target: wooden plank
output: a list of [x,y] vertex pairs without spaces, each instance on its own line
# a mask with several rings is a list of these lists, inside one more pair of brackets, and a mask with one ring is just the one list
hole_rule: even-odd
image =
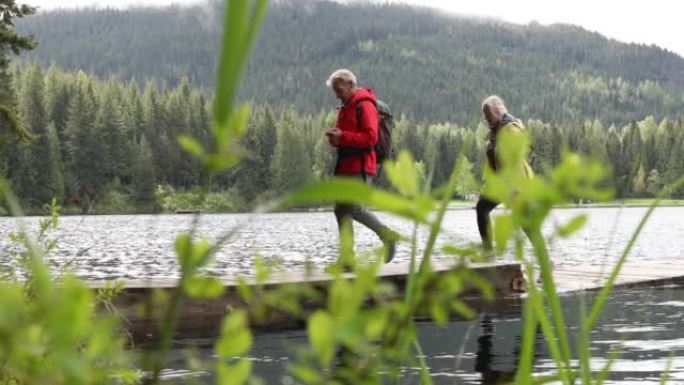
[[[313,270],[308,272],[304,269],[295,269],[287,271],[275,271],[263,285],[279,285],[293,283],[309,283],[328,282],[333,278],[322,270]],[[152,278],[148,279],[119,279],[125,289],[144,288],[173,288],[177,286],[177,279],[167,278]],[[409,263],[392,263],[382,266],[380,271],[379,276],[388,278],[393,277],[400,277],[408,275],[409,269]],[[467,266],[473,270],[505,268],[514,267],[519,268],[520,265],[516,263],[472,263]],[[438,272],[451,270],[454,266],[454,262],[440,261],[436,261],[431,264],[433,271]],[[86,282],[89,287],[94,288],[101,288],[112,284],[113,280],[90,280]],[[237,277],[219,277],[226,287],[235,287],[239,284]],[[255,278],[250,275],[242,276],[248,284],[255,284]],[[343,275],[348,278],[353,278],[353,273],[347,273]]]
[[[616,286],[628,286],[632,287],[647,286],[656,286],[671,283],[684,282],[684,257],[679,259],[672,259],[665,261],[638,261],[628,262],[624,264],[616,280]],[[554,279],[559,291],[565,293],[584,290],[597,290],[603,287],[613,269],[614,265],[607,264],[605,265],[561,265],[554,268]]]
[[[222,279],[227,289],[224,296],[215,300],[197,300],[187,301],[181,312],[178,331],[178,337],[208,337],[216,335],[221,319],[232,309],[240,308],[245,306],[235,291],[237,281],[235,277],[226,277]],[[160,289],[171,294],[175,293],[177,281],[173,279],[124,280],[124,291],[113,303],[126,319],[126,327],[137,342],[145,342],[157,339],[154,320],[140,313],[141,305],[149,301],[153,290]],[[665,261],[638,261],[626,263],[616,281],[616,286],[629,287],[646,287],[663,285],[671,283],[684,283],[684,257]],[[476,294],[463,297],[475,308],[481,310],[496,306],[497,311],[510,307],[519,311],[519,306],[508,306],[522,301],[521,295],[511,295],[511,281],[520,271],[520,265],[516,263],[469,264],[471,269],[485,277],[493,286],[497,292],[494,304],[485,302]],[[602,288],[614,265],[556,265],[553,272],[558,291],[565,294],[573,292],[597,290]],[[312,284],[324,293],[331,280],[331,276],[320,270],[306,271],[302,269],[278,272],[274,273],[264,285],[269,289],[276,289],[285,285]],[[400,291],[404,289],[409,271],[408,263],[392,263],[382,267],[379,274],[381,280],[393,283]],[[303,327],[301,321],[279,314],[259,327],[268,330],[299,328]],[[438,273],[452,270],[455,264],[445,261],[433,262],[432,269]],[[103,281],[90,281],[90,286],[94,288],[102,287],[111,282]],[[248,284],[254,284],[254,277],[246,277]],[[344,276],[349,279],[355,278],[353,274],[349,273]],[[313,303],[312,307],[321,306]]]
[[[113,300],[113,304],[125,321],[125,327],[131,335],[136,343],[144,343],[156,340],[157,332],[154,318],[142,311],[143,305],[150,304],[153,290],[162,290],[171,295],[176,291],[177,279],[154,279],[152,280],[129,280],[123,282],[124,288],[121,294]],[[227,290],[222,297],[212,300],[187,300],[183,306],[178,322],[177,337],[213,337],[218,333],[221,320],[231,310],[245,307],[236,290],[237,280],[232,277],[225,277],[223,281]],[[488,280],[497,293],[497,301],[511,293],[511,281],[522,272],[520,264],[514,263],[470,264],[468,267]],[[296,270],[276,273],[264,284],[267,290],[274,290],[285,285],[313,284],[317,289],[324,293],[332,280],[331,276],[320,270],[311,271]],[[394,263],[383,266],[379,274],[380,280],[394,284],[399,292],[403,292],[407,281],[409,270],[409,263]],[[282,330],[302,327],[301,321],[284,314],[275,314],[258,327],[264,330]],[[474,289],[465,293],[468,303],[476,309],[489,306]],[[436,273],[446,272],[454,268],[456,264],[447,262],[436,262],[431,265]],[[105,281],[90,281],[89,286],[95,289],[112,283]],[[248,284],[254,284],[254,277],[247,277]],[[316,308],[322,304],[306,304],[307,307]],[[349,279],[353,279],[354,275],[350,273],[344,275]]]

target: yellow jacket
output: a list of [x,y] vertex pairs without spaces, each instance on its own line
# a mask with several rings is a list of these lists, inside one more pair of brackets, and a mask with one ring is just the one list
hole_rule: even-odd
[[[502,163],[502,158],[497,141],[503,136],[510,135],[517,135],[521,134],[527,137],[528,134],[520,120],[516,119],[505,124],[495,131],[491,131],[485,152],[485,167],[489,167],[496,172],[496,171],[501,169]],[[526,158],[527,152],[530,150],[526,147],[525,150],[520,167],[521,172],[527,179],[534,178],[534,173]],[[495,158],[495,165],[492,165],[490,157]],[[492,151],[495,156],[490,156]],[[526,138],[527,143],[530,138]]]

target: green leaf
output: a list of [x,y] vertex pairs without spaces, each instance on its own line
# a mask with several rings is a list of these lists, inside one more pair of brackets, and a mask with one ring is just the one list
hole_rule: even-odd
[[515,229],[513,219],[511,215],[503,214],[496,216],[494,223],[494,229],[493,229],[496,248],[497,253],[502,253],[505,251],[507,243],[512,237]]
[[524,305],[523,322],[523,334],[519,356],[520,360],[516,374],[516,384],[528,384],[532,382],[533,375],[532,375],[534,355],[535,344],[534,344],[537,331],[537,322],[532,304],[528,302]]
[[516,173],[519,173],[525,159],[527,150],[529,149],[529,137],[523,132],[517,132],[506,130],[502,130],[498,136],[497,145],[499,148],[497,149],[504,171],[510,170]]
[[214,299],[220,296],[224,293],[224,286],[222,281],[215,277],[206,277],[194,276],[189,278],[185,281],[184,288],[185,292],[191,297],[198,298]]
[[209,253],[212,247],[210,243],[206,240],[200,240],[196,243],[193,242],[189,234],[182,234],[177,237],[175,243],[175,248],[181,267],[184,271],[193,271],[202,265],[207,263],[209,259]]
[[511,187],[502,177],[495,173],[489,168],[485,168],[484,175],[485,183],[482,190],[482,195],[491,200],[498,202],[505,202],[507,201],[511,191]]
[[[236,146],[240,137],[244,134],[248,126],[250,113],[250,105],[246,104],[235,109],[226,123],[216,123],[214,129],[215,147],[215,151],[214,155],[228,159],[237,153]],[[222,171],[222,169],[211,169],[215,172]],[[227,163],[229,166],[233,163]]]
[[477,314],[473,309],[463,302],[461,301],[456,300],[451,303],[451,308],[455,311],[461,316],[467,319],[471,319],[475,317]]
[[219,356],[228,358],[242,355],[248,352],[252,344],[252,336],[248,326],[248,320],[246,312],[242,310],[236,310],[225,317],[222,325],[221,336],[215,347],[215,351]]
[[244,48],[245,44],[245,38],[247,27],[248,10],[249,0],[233,0],[228,2],[225,12],[224,21],[224,28],[222,53],[219,59],[218,72],[216,86],[216,94],[213,110],[216,122],[220,124],[217,127],[227,128],[223,124],[227,123],[232,112],[232,108],[240,77],[241,68],[247,55]]
[[251,286],[247,284],[246,280],[242,277],[238,277],[238,285],[237,290],[239,295],[242,300],[246,302],[250,302],[253,297],[253,291]]
[[252,342],[252,337],[249,331],[245,329],[233,332],[221,338],[217,343],[215,347],[217,355],[228,358],[237,357],[247,352],[251,346]]
[[373,312],[369,313],[365,323],[365,334],[368,339],[374,339],[380,337],[386,328],[387,324],[387,317],[385,311],[380,310]]
[[261,284],[265,283],[272,275],[272,270],[270,266],[266,265],[261,257],[257,256],[254,261],[254,265],[255,273],[254,275],[256,283]]
[[189,234],[184,233],[177,236],[174,245],[177,256],[182,268],[188,265],[192,254],[192,248],[193,246],[191,238]]
[[224,154],[214,154],[208,155],[205,159],[205,168],[210,172],[215,173],[223,171],[234,166],[238,163],[239,159],[235,152],[231,150],[227,150]]
[[206,265],[208,261],[208,257],[212,246],[210,242],[205,239],[200,239],[194,246],[192,252],[192,258],[193,262],[197,263],[199,265],[196,267],[202,267],[199,264]]
[[418,175],[413,157],[408,151],[402,150],[399,154],[396,161],[389,161],[385,163],[385,168],[387,177],[393,186],[405,197],[412,197],[418,195]]
[[585,214],[580,214],[571,219],[566,225],[560,227],[558,230],[559,235],[563,237],[568,237],[573,234],[579,230],[585,225],[588,220],[588,216]]
[[460,257],[474,257],[478,255],[478,250],[474,248],[470,247],[460,247],[452,245],[445,245],[442,249],[442,253],[450,255]]
[[221,385],[242,385],[249,379],[252,369],[252,361],[241,360],[235,364],[219,364],[217,368],[218,383]]
[[235,138],[239,138],[246,132],[249,122],[251,110],[251,106],[247,103],[236,108],[232,117],[231,118],[229,126],[230,132]]
[[421,366],[420,375],[421,381],[421,385],[429,385],[433,384],[431,375],[427,366]]
[[445,309],[442,305],[438,303],[434,303],[431,307],[430,311],[432,318],[436,323],[440,325],[444,325],[448,321],[449,317],[449,313],[447,309]]
[[320,373],[313,369],[307,366],[301,365],[288,365],[288,371],[303,383],[306,384],[317,384],[322,383],[322,377]]
[[335,341],[333,333],[334,333],[334,321],[330,315],[325,311],[319,310],[314,313],[309,319],[307,328],[310,342],[313,349],[317,354],[321,363],[326,366],[329,365],[333,357]]
[[202,159],[204,155],[204,148],[198,140],[193,137],[186,135],[179,135],[177,139],[179,144],[183,150],[198,159]]
[[425,199],[413,201],[391,193],[369,187],[361,181],[347,178],[334,178],[329,180],[316,183],[299,190],[284,199],[280,204],[285,207],[326,202],[331,203],[338,202],[352,204],[364,205],[426,224],[428,214],[434,207],[434,202]]

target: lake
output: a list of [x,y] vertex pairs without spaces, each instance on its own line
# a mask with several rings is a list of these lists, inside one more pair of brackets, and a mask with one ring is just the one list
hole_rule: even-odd
[[[178,273],[173,248],[173,238],[191,226],[193,217],[186,215],[124,215],[120,216],[70,216],[61,218],[61,228],[52,235],[58,239],[58,246],[50,260],[56,269],[68,263],[77,275],[85,279],[147,278],[176,277]],[[596,369],[603,364],[611,348],[621,344],[623,353],[614,365],[610,384],[637,384],[658,383],[659,376],[672,354],[672,384],[684,381],[684,287],[672,286],[653,290],[620,290],[612,294],[600,322],[592,333],[592,363]],[[254,256],[280,261],[283,269],[301,267],[308,259],[320,267],[335,262],[337,247],[337,227],[332,212],[311,213],[237,214],[203,215],[199,220],[198,233],[210,239],[215,239],[236,226],[241,230],[221,249],[209,271],[214,274],[226,276],[251,273]],[[512,378],[517,366],[521,328],[520,309],[523,302],[519,301],[495,312],[480,314],[476,320],[452,320],[444,326],[422,321],[419,325],[420,338],[435,384],[492,384]],[[587,226],[569,239],[553,239],[548,247],[555,264],[603,264],[617,258],[644,213],[646,208],[573,208],[554,210],[545,227],[547,234],[556,226],[579,214],[589,214]],[[630,258],[636,260],[660,262],[684,256],[684,207],[665,207],[657,209],[644,230]],[[251,356],[255,365],[254,372],[269,383],[288,383],[285,365],[293,360],[295,348],[307,340],[302,331],[257,334]],[[183,358],[188,347],[206,359],[212,359],[213,340],[182,340],[175,340],[170,362],[165,373],[165,380],[169,385],[189,382],[212,383],[211,374],[188,370]],[[453,210],[446,213],[438,250],[445,244],[463,245],[479,241],[474,210]],[[563,297],[563,305],[571,332],[577,332],[577,310],[581,296],[589,303],[592,295],[575,293]],[[13,263],[5,250],[10,244],[7,235],[17,227],[16,218],[0,218],[0,259],[3,264]],[[380,245],[375,235],[360,226],[356,226],[356,250],[364,252]],[[548,373],[553,367],[540,334],[534,368],[537,374]],[[412,223],[380,213],[381,218],[406,236],[412,232]],[[416,368],[404,367],[404,384],[418,384]],[[409,245],[400,245],[396,259],[403,262],[409,258]],[[40,218],[31,217],[23,219],[29,228],[35,229]],[[423,245],[428,234],[424,229],[418,233]],[[437,258],[449,258],[438,253]]]
[[[672,359],[669,384],[684,384],[684,286],[670,286],[657,289],[617,290],[611,296],[597,325],[591,333],[591,366],[595,374],[602,369],[612,349],[620,346],[621,354],[614,364],[607,384],[658,384],[660,376],[670,359]],[[444,325],[421,321],[418,326],[419,339],[434,383],[438,385],[467,384],[498,384],[513,380],[518,363],[522,330],[521,312],[522,300],[494,312],[481,314],[474,320],[453,320]],[[286,371],[287,364],[292,362],[298,345],[306,344],[306,334],[302,331],[261,334],[256,336],[250,357],[254,365],[253,373],[265,380],[266,384],[293,384]],[[198,357],[208,360],[213,358],[213,340],[175,340],[168,369],[164,372],[165,385],[190,383],[209,384],[216,383],[209,372],[187,370],[184,360],[186,348],[191,348]],[[579,313],[580,299],[590,304],[593,294],[575,293],[562,296],[562,304],[571,336],[572,347],[577,346],[573,337],[579,333]],[[552,374],[556,364],[549,356],[543,336],[539,333],[536,338],[534,368],[535,375]],[[402,379],[401,384],[419,384],[419,372],[415,366],[401,367]]]
[[[174,236],[189,229],[192,223],[192,215],[120,215],[116,216],[62,216],[60,230],[53,234],[59,241],[51,261],[56,268],[69,262],[74,273],[85,279],[108,279],[125,278],[136,279],[177,277],[178,271],[173,245]],[[248,274],[252,271],[254,256],[259,255],[265,260],[279,260],[281,269],[289,269],[303,266],[308,259],[318,266],[334,263],[337,251],[337,226],[332,212],[309,213],[237,214],[202,215],[197,232],[210,239],[215,239],[236,226],[242,229],[218,253],[214,264],[208,269],[210,273],[225,276]],[[550,252],[555,264],[602,264],[617,258],[644,213],[646,208],[574,208],[554,210],[546,225],[547,234],[555,226],[578,214],[589,214],[589,222],[583,230],[568,239],[554,239],[550,245]],[[684,207],[663,207],[656,209],[629,259],[663,261],[684,255]],[[453,210],[447,212],[444,221],[444,230],[438,241],[437,258],[448,258],[438,253],[444,244],[463,245],[479,241],[474,210]],[[11,262],[6,250],[9,243],[8,234],[16,228],[16,218],[0,218],[0,263],[7,264]],[[362,226],[356,224],[356,250],[362,252],[381,246],[376,236]],[[411,234],[412,223],[380,213],[378,215],[392,227],[407,236]],[[405,244],[398,247],[396,261],[409,260],[410,247]],[[38,216],[24,219],[29,229],[37,229]],[[418,234],[424,246],[428,232],[423,229]],[[503,256],[503,260],[512,260],[512,256]]]

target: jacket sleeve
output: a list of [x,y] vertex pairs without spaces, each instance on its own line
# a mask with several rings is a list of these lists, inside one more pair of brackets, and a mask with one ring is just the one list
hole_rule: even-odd
[[378,113],[374,104],[369,101],[362,101],[356,106],[361,110],[357,116],[358,120],[358,131],[343,131],[339,143],[339,147],[364,148],[375,146],[378,136]]

